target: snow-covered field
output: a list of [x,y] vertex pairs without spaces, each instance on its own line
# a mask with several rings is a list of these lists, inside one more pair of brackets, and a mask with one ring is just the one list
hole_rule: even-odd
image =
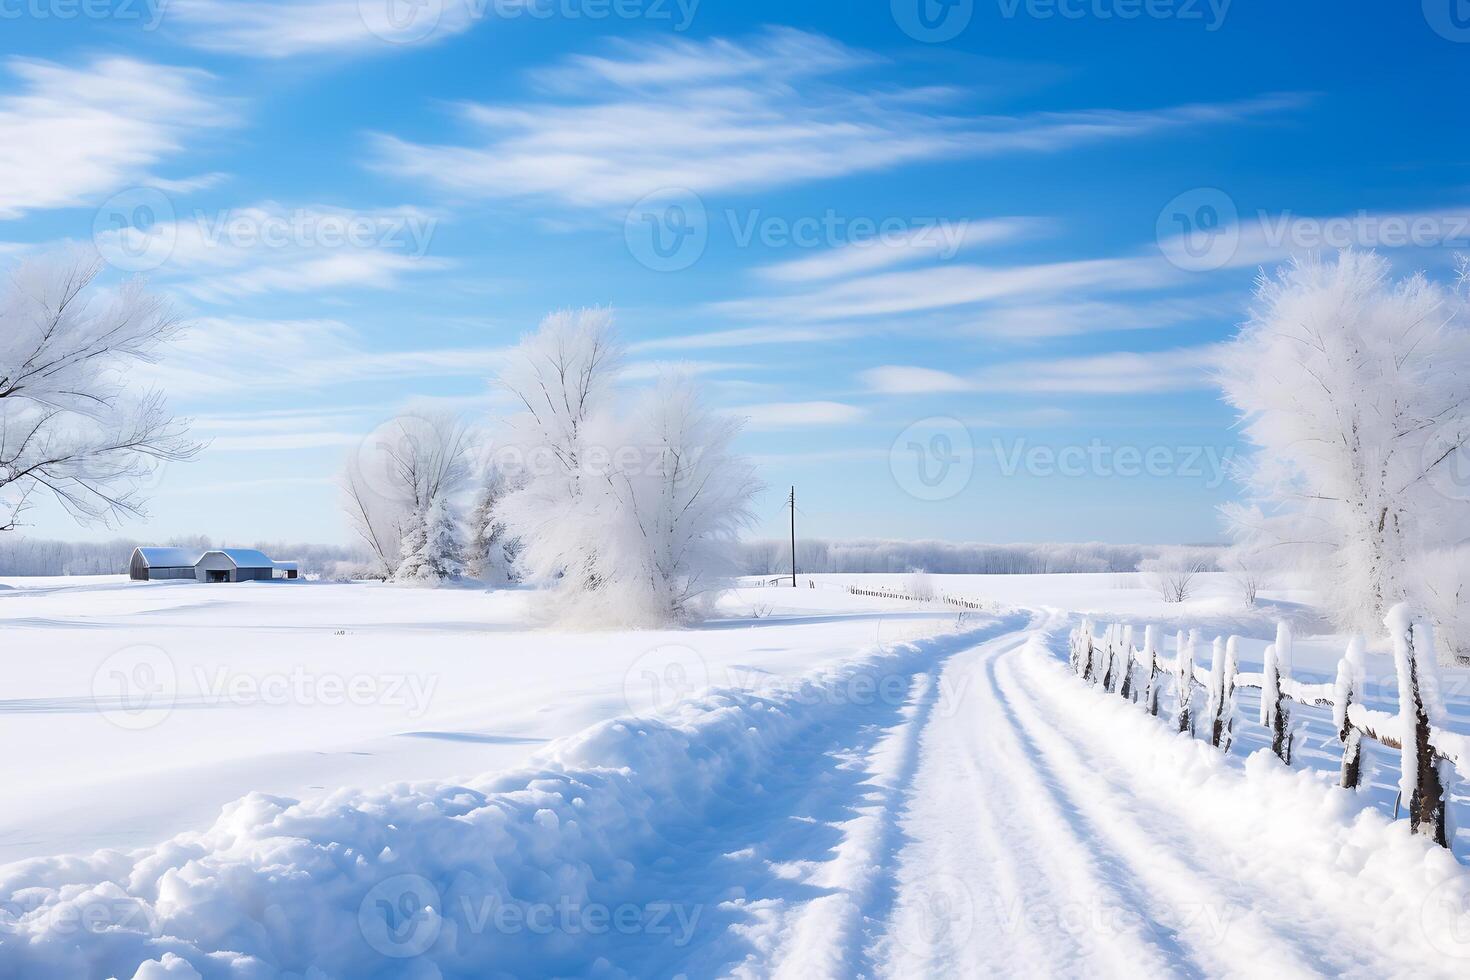
[[[1470,873],[1391,816],[1398,754],[1369,747],[1366,786],[1356,797],[1335,788],[1336,740],[1326,713],[1301,708],[1295,772],[1261,750],[1265,734],[1248,721],[1230,757],[1076,681],[1066,669],[1065,636],[1081,615],[1241,634],[1243,670],[1256,664],[1279,616],[1297,627],[1296,675],[1327,679],[1346,640],[1324,632],[1306,594],[1274,593],[1248,613],[1214,579],[1185,606],[1165,606],[1129,575],[934,576],[939,593],[987,600],[986,611],[848,595],[844,586],[904,588],[900,575],[802,577],[800,588],[746,587],[725,599],[722,618],[695,629],[657,633],[557,633],[535,626],[535,593],[311,583],[135,584],[119,578],[0,580],[5,688],[0,707],[6,801],[0,825],[0,975],[99,976],[949,975],[1464,975],[1470,968]],[[1470,731],[1470,691],[1453,671],[1444,684],[1453,728]],[[1470,786],[1451,779],[1457,825],[1470,825]],[[1392,675],[1381,654],[1368,673]]]

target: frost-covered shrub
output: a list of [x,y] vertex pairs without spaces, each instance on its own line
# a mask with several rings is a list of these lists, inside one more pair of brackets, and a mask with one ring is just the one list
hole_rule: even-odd
[[1248,607],[1255,607],[1260,589],[1267,587],[1271,581],[1275,571],[1273,563],[1267,552],[1248,547],[1240,546],[1228,550],[1219,561],[1220,568],[1228,574],[1242,601]]
[[1213,557],[1208,551],[1185,547],[1168,548],[1158,557],[1141,561],[1138,568],[1147,586],[1158,593],[1166,603],[1182,603],[1191,597],[1197,576],[1211,567]]
[[926,601],[936,598],[936,590],[933,578],[926,572],[922,570],[916,570],[907,577],[906,590],[913,598]]

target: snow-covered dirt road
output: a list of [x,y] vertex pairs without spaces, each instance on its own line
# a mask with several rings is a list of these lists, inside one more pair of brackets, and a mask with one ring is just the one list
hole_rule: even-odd
[[[928,622],[925,636],[886,642],[799,670],[759,666],[756,646],[786,627],[742,628],[750,656],[721,658],[716,685],[640,717],[613,717],[551,742],[516,768],[458,781],[439,779],[292,799],[255,793],[228,807],[212,827],[139,849],[34,859],[0,867],[0,975],[261,977],[270,976],[899,976],[1463,976],[1470,965],[1470,874],[1451,856],[1389,819],[1370,793],[1346,794],[1319,768],[1288,769],[1246,737],[1230,757],[1070,675],[1062,651],[1074,614],[1040,608]],[[645,673],[657,684],[689,666],[675,662]]]
[[1304,772],[1289,772],[1264,752],[1234,767],[1202,741],[1191,741],[1135,707],[1076,683],[1052,654],[1063,626],[1055,621],[960,652],[947,662],[942,680],[969,693],[964,713],[932,717],[920,739],[920,759],[899,825],[906,842],[897,855],[898,900],[874,946],[879,974],[899,976],[1217,976],[1266,972],[1280,976],[1462,976],[1470,964],[1464,907],[1451,907],[1469,893],[1465,872],[1444,853],[1370,810],[1354,814],[1349,795]]

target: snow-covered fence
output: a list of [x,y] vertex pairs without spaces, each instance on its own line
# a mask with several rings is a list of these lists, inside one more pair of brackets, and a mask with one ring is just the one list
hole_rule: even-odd
[[897,591],[881,589],[864,589],[848,585],[847,590],[849,594],[862,596],[918,602],[938,602],[962,608],[977,610],[986,608],[984,602],[980,600],[962,598],[943,594],[937,594],[929,596],[918,596]]
[[[1356,789],[1361,779],[1361,740],[1366,737],[1401,753],[1400,796],[1407,801],[1412,829],[1447,847],[1445,783],[1452,769],[1470,780],[1470,737],[1444,728],[1444,713],[1437,684],[1433,631],[1400,604],[1385,619],[1395,651],[1398,715],[1370,709],[1362,700],[1365,690],[1364,643],[1358,636],[1349,643],[1333,683],[1311,684],[1290,678],[1292,634],[1288,624],[1279,624],[1274,644],[1267,646],[1260,674],[1238,671],[1237,637],[1214,639],[1209,667],[1198,664],[1199,630],[1177,633],[1173,659],[1162,656],[1156,626],[1147,626],[1142,648],[1133,646],[1133,628],[1113,623],[1098,633],[1094,623],[1085,620],[1069,637],[1071,669],[1084,680],[1142,705],[1153,715],[1158,715],[1161,680],[1170,676],[1176,695],[1177,731],[1194,733],[1194,687],[1204,689],[1210,744],[1228,751],[1234,738],[1236,693],[1246,688],[1260,691],[1258,722],[1270,732],[1272,751],[1290,766],[1293,741],[1289,725],[1291,703],[1331,708],[1343,751],[1339,784]],[[1143,691],[1131,680],[1135,664],[1147,672]]]

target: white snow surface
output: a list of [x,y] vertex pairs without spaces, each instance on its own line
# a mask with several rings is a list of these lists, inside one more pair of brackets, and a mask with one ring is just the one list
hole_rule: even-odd
[[[1288,770],[1267,751],[1251,705],[1242,705],[1231,755],[1174,730],[1168,682],[1159,719],[1070,675],[1066,632],[1081,619],[1200,631],[1195,656],[1208,657],[1216,634],[1238,633],[1241,670],[1257,670],[1280,617],[1293,622],[1295,677],[1330,680],[1348,638],[1323,633],[1304,595],[1273,594],[1261,610],[1238,611],[1222,590],[1167,608],[1123,575],[934,576],[936,593],[989,600],[986,612],[846,595],[843,584],[903,587],[899,576],[816,576],[817,588],[746,588],[725,599],[723,620],[671,633],[556,633],[528,628],[535,592],[286,583],[209,586],[93,580],[5,580],[0,596],[8,688],[0,718],[10,802],[0,824],[0,976],[234,977],[735,976],[1463,976],[1470,967],[1470,872],[1391,815],[1398,754],[1365,744],[1365,789],[1338,790],[1331,711],[1296,708],[1298,763]],[[1394,672],[1386,641],[1365,651],[1364,703],[1392,712],[1379,679]],[[1441,678],[1446,725],[1463,733],[1469,702],[1461,677]],[[1451,775],[1458,825],[1470,817],[1465,784]],[[136,695],[171,688],[170,709]],[[330,677],[359,694],[333,698]]]

